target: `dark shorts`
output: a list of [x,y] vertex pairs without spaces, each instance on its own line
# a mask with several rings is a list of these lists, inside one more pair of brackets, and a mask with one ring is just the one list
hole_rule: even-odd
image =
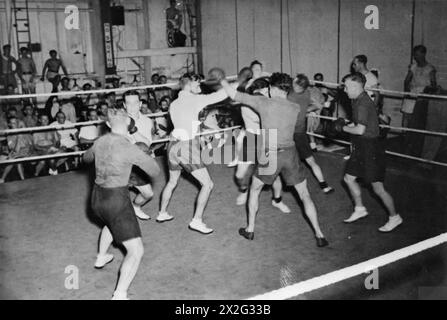
[[246,130],[245,135],[243,142],[241,153],[238,156],[239,161],[244,162],[249,162],[256,163],[258,155],[257,154],[261,149],[262,151],[262,139],[261,135],[255,134],[251,132],[247,131]]
[[[271,185],[280,173],[287,186],[293,186],[301,183],[306,180],[303,166],[299,162],[299,157],[296,149],[294,146],[274,151],[270,151],[266,156],[269,160],[267,164],[261,163],[258,164],[255,176],[265,184]],[[276,154],[276,160],[274,159]]]
[[168,160],[168,164],[169,170],[173,171],[184,170],[189,173],[193,172],[206,167],[201,158],[201,150],[198,138],[190,140],[184,141],[177,140],[169,142],[167,150]]
[[114,241],[118,243],[122,243],[129,240],[141,237],[141,231],[132,205],[127,186],[115,188],[103,188],[97,185],[95,185],[93,189],[91,201],[93,211],[96,216],[108,227],[112,234]]
[[345,173],[362,179],[366,183],[383,182],[385,178],[386,164],[386,158],[385,149],[382,141],[377,138],[365,138],[353,137],[352,142],[352,150],[350,158],[346,164]]
[[313,156],[313,153],[310,147],[309,141],[306,133],[295,133],[294,136],[295,145],[299,155],[300,159],[304,160],[309,158]]

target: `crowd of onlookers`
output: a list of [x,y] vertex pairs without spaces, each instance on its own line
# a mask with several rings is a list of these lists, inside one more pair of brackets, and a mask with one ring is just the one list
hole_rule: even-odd
[[[26,98],[0,99],[0,131],[10,129],[31,128],[45,126],[57,127],[63,125],[72,126],[66,129],[38,130],[17,134],[0,135],[0,161],[5,160],[75,151],[85,150],[91,146],[96,139],[109,130],[105,124],[95,124],[84,126],[74,126],[75,123],[90,121],[106,120],[108,108],[114,106],[122,104],[122,89],[118,92],[76,94],[77,91],[89,91],[103,88],[98,82],[86,82],[81,87],[77,86],[77,81],[66,76],[61,77],[58,72],[60,66],[66,75],[66,70],[61,61],[57,59],[57,54],[53,49],[50,54],[51,58],[46,62],[43,73],[52,84],[52,95],[44,102],[38,103],[36,98]],[[29,52],[25,47],[22,51],[22,57],[18,60],[10,56],[10,47],[4,45],[0,68],[0,95],[17,95],[17,75],[22,86],[22,93],[35,93],[36,70],[34,64],[25,59],[30,59]],[[5,181],[12,169],[17,168],[18,176],[23,180],[27,176],[38,176],[44,173],[55,175],[61,170],[69,170],[78,166],[80,158],[72,157],[7,165],[0,168],[0,183]],[[140,111],[143,115],[168,111],[170,104],[175,93],[171,88],[162,86],[154,89],[141,90],[141,107]],[[165,117],[153,117],[153,140],[164,138],[169,134],[169,120]],[[105,89],[124,88],[129,86],[116,77],[106,84]],[[162,85],[167,83],[167,77],[163,75],[153,74],[151,78],[151,84]],[[64,92],[64,95],[58,95],[57,92]],[[11,64],[17,64],[14,69]],[[28,74],[27,67],[31,70]],[[48,170],[43,171],[46,166]]]

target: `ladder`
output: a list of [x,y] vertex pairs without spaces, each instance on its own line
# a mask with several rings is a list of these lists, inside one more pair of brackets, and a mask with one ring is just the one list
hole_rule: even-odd
[[20,53],[20,48],[25,47],[29,48],[32,55],[31,48],[31,39],[30,24],[29,13],[28,0],[22,0],[19,7],[18,2],[19,1],[13,0],[14,20],[14,26],[16,30],[17,44],[17,52]]

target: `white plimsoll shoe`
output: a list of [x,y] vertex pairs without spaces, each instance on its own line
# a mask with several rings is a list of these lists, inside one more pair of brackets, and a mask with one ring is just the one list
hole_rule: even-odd
[[279,209],[281,212],[286,213],[291,213],[291,211],[289,207],[281,201],[282,202],[276,203],[273,199],[272,202],[272,206],[273,206]]
[[353,212],[349,218],[344,220],[345,223],[351,223],[356,221],[367,216],[368,214],[368,213],[365,207],[356,207],[354,212]]
[[55,176],[58,175],[58,170],[57,169],[55,170],[49,169],[49,175]]
[[189,227],[189,229],[199,232],[203,234],[209,234],[213,232],[213,229],[207,227],[206,224],[199,220],[195,219],[194,219],[190,222]]
[[142,209],[140,208],[142,207],[137,206],[133,206],[135,213],[135,215],[139,218],[143,220],[149,220],[150,218],[150,216],[144,213]]
[[111,300],[130,300],[127,296],[127,292],[119,292],[115,291],[113,295]]
[[105,265],[113,261],[114,257],[112,254],[106,254],[104,255],[98,255],[96,261],[94,265],[94,268],[98,269],[102,269]]
[[234,160],[230,162],[227,166],[230,167],[234,167],[238,165],[239,160],[236,158]]
[[236,200],[236,205],[239,206],[245,205],[247,201],[248,195],[248,191],[245,192],[241,193],[240,192]]
[[174,218],[174,217],[170,215],[166,212],[159,212],[159,213],[156,219],[156,222],[161,223],[173,220]]
[[348,155],[342,158],[345,160],[349,160],[350,159],[350,155]]
[[390,232],[392,231],[401,224],[403,223],[403,220],[400,215],[396,215],[394,216],[390,216],[388,222],[383,226],[378,229],[381,232]]

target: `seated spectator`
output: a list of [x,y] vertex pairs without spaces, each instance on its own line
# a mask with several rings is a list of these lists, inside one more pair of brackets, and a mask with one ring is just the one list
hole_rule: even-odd
[[167,112],[169,111],[170,103],[171,105],[171,100],[170,96],[163,96],[160,100],[160,106],[161,112]]
[[9,107],[7,111],[6,116],[7,119],[13,117],[18,119],[18,128],[24,128],[26,127],[23,121],[20,119],[19,114],[16,108],[14,107]]
[[105,102],[106,102],[108,106],[112,106],[116,104],[117,101],[116,94],[115,92],[110,92],[105,95]]
[[159,108],[155,93],[156,92],[152,89],[148,89],[147,92],[148,97],[148,101],[149,109],[150,109],[152,113],[156,113]]
[[[15,159],[19,158],[28,157],[33,154],[33,142],[31,134],[12,134],[7,137],[8,154],[6,159]],[[23,166],[20,162],[19,164],[6,166],[0,179],[0,183],[3,183],[10,172],[14,166],[16,166],[21,180],[25,180]],[[19,128],[19,119],[15,117],[8,117],[8,129],[15,129]]]
[[71,100],[72,99],[61,99],[58,101],[53,102],[53,105],[51,111],[51,115],[53,119],[55,119],[58,112],[63,112],[67,120],[71,122],[72,123],[76,123],[77,121],[76,110]]
[[[94,142],[101,134],[101,125],[91,125],[87,126],[81,127],[79,134],[80,148],[82,150],[86,150],[92,146]],[[97,112],[95,109],[90,109],[88,112],[88,121],[95,121],[99,120]]]
[[[33,142],[35,151],[37,155],[42,155],[55,154],[60,152],[59,148],[60,146],[60,140],[59,136],[55,130],[51,130],[47,131],[40,131],[33,134]],[[55,158],[49,160],[43,160],[38,163],[36,167],[35,176],[38,177],[47,162],[49,166],[49,175],[58,175]],[[49,117],[45,114],[41,114],[39,118],[39,126],[49,126]]]
[[61,80],[61,90],[59,91],[71,91],[70,86],[69,88],[70,79],[67,77],[63,77]]
[[[58,129],[57,134],[59,135],[60,145],[60,150],[63,152],[68,152],[79,151],[77,133],[78,135],[78,130],[75,128],[71,129]],[[56,121],[52,123],[51,122],[51,126],[57,127],[61,125],[68,125],[73,124],[71,121],[67,120],[65,114],[62,112],[58,112],[56,116]],[[65,163],[66,163],[67,159],[65,158],[57,161],[56,168]],[[78,162],[78,158],[75,158],[75,167],[77,167]]]
[[[89,94],[85,94],[80,96],[80,97],[82,100],[83,107],[87,107],[88,108],[94,106],[95,106],[98,104],[99,100],[97,95],[93,93]],[[88,91],[92,90],[92,85],[89,83],[87,83],[83,85],[82,90],[84,91]]]
[[[160,101],[162,97],[167,96],[171,97],[171,88],[167,87],[159,87],[154,90],[157,101],[161,102]],[[165,75],[161,75],[159,78],[159,84],[166,84],[167,82],[167,78]]]
[[160,77],[158,73],[156,73],[152,75],[151,78],[151,83],[152,85],[156,85],[159,84],[159,77]]
[[[78,151],[77,145],[78,145],[77,135],[77,131],[76,127],[71,129],[62,129],[56,130],[59,136],[60,142],[60,148],[64,151]],[[50,124],[51,126],[58,127],[61,125],[69,125],[74,123],[67,119],[66,118],[65,113],[61,111],[56,114],[56,121]]]
[[150,109],[149,108],[147,100],[143,99],[142,98],[141,103],[140,112],[144,115],[150,114],[152,113]]
[[100,120],[102,120],[106,121],[107,119],[108,106],[109,106],[107,102],[100,102],[97,109],[97,114]]
[[[88,114],[90,109],[89,109],[85,107],[83,107],[80,111],[79,122],[84,122],[88,121]],[[95,110],[96,112],[96,109]]]
[[23,112],[24,116],[23,120],[25,127],[36,127],[38,122],[38,119],[36,115],[35,116],[35,111],[33,105],[32,106],[30,102],[26,103],[23,109]]

